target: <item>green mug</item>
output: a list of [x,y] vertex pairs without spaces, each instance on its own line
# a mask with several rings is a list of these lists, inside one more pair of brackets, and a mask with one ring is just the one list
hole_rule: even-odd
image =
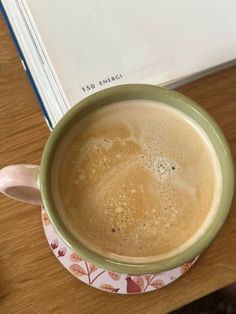
[[[18,165],[8,166],[0,170],[0,191],[10,197],[20,200],[33,203],[40,204],[45,208],[52,224],[58,234],[67,245],[80,256],[98,266],[105,269],[132,275],[154,273],[163,271],[177,267],[199,255],[213,240],[219,232],[223,225],[229,212],[234,192],[234,170],[232,158],[229,148],[224,136],[215,121],[211,118],[207,112],[200,107],[193,101],[185,96],[175,91],[155,86],[139,84],[128,84],[109,88],[96,93],[82,100],[66,113],[53,130],[48,140],[43,153],[40,167],[32,165]],[[75,124],[88,114],[97,109],[115,102],[135,99],[152,100],[164,103],[177,109],[189,116],[205,131],[215,150],[219,161],[222,178],[222,193],[217,212],[213,220],[209,226],[197,241],[191,246],[174,256],[161,260],[155,262],[138,264],[121,262],[112,260],[99,255],[78,241],[64,223],[59,214],[53,200],[51,176],[53,163],[56,151],[62,139]]]

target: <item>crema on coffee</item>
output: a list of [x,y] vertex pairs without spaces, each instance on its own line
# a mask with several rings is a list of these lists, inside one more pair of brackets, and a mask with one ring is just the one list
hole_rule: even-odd
[[80,121],[63,140],[56,155],[55,162],[57,171],[53,175],[53,192],[57,208],[64,222],[78,240],[92,250],[105,257],[121,261],[134,261],[139,262],[156,261],[168,256],[172,256],[181,251],[196,241],[206,229],[216,213],[221,193],[221,175],[219,162],[213,147],[204,131],[186,115],[168,105],[149,100],[130,100],[107,105],[89,114]]

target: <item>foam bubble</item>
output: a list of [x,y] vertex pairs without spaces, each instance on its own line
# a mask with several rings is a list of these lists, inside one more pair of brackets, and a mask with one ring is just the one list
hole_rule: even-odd
[[116,210],[119,214],[120,213],[123,211],[123,208],[119,206],[117,208],[116,206]]
[[[214,188],[211,181],[213,170],[211,155],[188,122],[183,122],[183,118],[172,112],[164,105],[160,105],[155,113],[153,104],[148,103],[144,106],[134,103],[128,104],[120,110],[118,105],[113,105],[108,109],[102,109],[100,114],[86,121],[78,134],[82,134],[78,141],[73,168],[80,161],[80,170],[71,178],[70,172],[63,166],[65,185],[73,187],[65,191],[65,204],[75,204],[68,208],[66,215],[70,215],[72,228],[82,242],[88,239],[90,247],[102,254],[109,253],[129,257],[151,256],[161,254],[172,250],[183,243],[198,229],[208,210]],[[201,188],[209,183],[208,191]],[[137,240],[133,243],[134,235],[138,235]],[[191,218],[194,214],[194,220],[193,227]],[[73,207],[78,209],[75,215]],[[204,151],[203,158],[199,153]],[[91,215],[94,219],[88,220]]]

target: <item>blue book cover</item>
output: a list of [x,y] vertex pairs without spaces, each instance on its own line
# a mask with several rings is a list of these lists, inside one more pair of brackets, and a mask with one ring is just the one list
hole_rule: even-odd
[[37,100],[45,118],[48,125],[50,129],[53,129],[53,127],[50,119],[46,109],[44,105],[41,97],[39,93],[36,85],[29,69],[26,61],[23,54],[21,49],[14,32],[9,20],[7,14],[1,1],[0,2],[0,11],[2,15],[6,25],[12,38],[17,51],[22,62],[25,70],[27,74],[29,81],[34,91],[37,98]]

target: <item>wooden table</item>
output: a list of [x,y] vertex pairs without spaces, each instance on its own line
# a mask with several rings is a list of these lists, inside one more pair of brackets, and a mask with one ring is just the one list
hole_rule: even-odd
[[[53,255],[48,245],[43,232],[39,207],[18,202],[0,195],[0,313],[9,313],[120,313],[124,314],[141,313],[166,313],[209,293],[236,281],[236,206],[235,201],[226,224],[221,233],[192,269],[176,282],[158,291],[138,296],[122,296],[109,294],[93,289],[82,283],[65,270]],[[39,164],[42,151],[49,133],[33,92],[3,21],[0,18],[0,150],[0,168],[8,164],[21,163],[32,163]],[[217,121],[222,128],[228,140],[235,158],[236,152],[236,66],[209,76],[182,87],[178,89],[192,98],[204,107]]]

